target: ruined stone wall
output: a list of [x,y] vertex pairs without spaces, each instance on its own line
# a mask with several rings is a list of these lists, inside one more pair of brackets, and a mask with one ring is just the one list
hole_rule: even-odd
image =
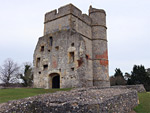
[[124,88],[132,90],[136,90],[138,92],[146,92],[145,88],[144,88],[143,84],[138,84],[140,85],[128,85],[114,86],[110,86],[113,88]]
[[[48,81],[52,81],[51,73],[56,73],[60,75],[60,88],[69,87],[81,87],[86,86],[84,87],[91,86],[109,86],[108,63],[108,58],[106,30],[106,23],[105,12],[102,10],[98,10],[90,7],[89,16],[85,14],[82,14],[81,10],[80,10],[71,4],[61,7],[57,10],[54,10],[45,14],[44,31],[44,36],[40,38],[35,51],[34,58],[34,64],[35,68],[34,75],[34,81],[35,87],[50,88],[52,83]],[[75,60],[74,64],[69,64],[67,59],[71,57],[70,55],[71,51],[75,53]],[[54,46],[50,47],[48,43],[50,43],[49,38],[53,37]],[[47,51],[41,52],[39,50],[43,45],[45,50]],[[41,56],[39,69],[36,65],[38,61]],[[47,71],[42,67],[47,64]],[[74,47],[71,47],[72,43],[74,43]],[[56,50],[59,49],[59,51]]]
[[138,99],[137,92],[134,90],[123,89],[117,88],[107,88],[101,89],[94,87],[96,88],[85,88],[77,89],[67,92],[58,92],[51,94],[46,94],[37,96],[15,101],[11,101],[7,103],[0,104],[0,112],[5,113],[21,113],[19,112],[28,113],[127,113],[131,111],[132,109],[138,105]]
[[73,15],[71,16],[72,24],[72,29],[73,29],[84,36],[85,37],[91,39],[92,39],[91,24],[90,25],[91,21],[91,18],[85,14],[81,16],[84,16],[84,18],[87,18],[89,22],[89,23],[86,22],[79,17],[77,17]]
[[71,4],[64,6],[58,9],[58,13],[57,10],[54,10],[45,14],[45,20],[44,31],[44,35],[55,32],[63,30],[67,30],[70,29],[75,31],[82,35],[85,41],[87,52],[89,57],[92,58],[92,38],[91,23],[91,19],[88,15],[84,14],[77,8]]
[[72,16],[68,15],[63,17],[62,17],[55,20],[55,19],[49,22],[45,23],[44,30],[44,35],[48,35],[47,34],[56,32],[62,30],[66,30],[70,29],[70,17]]
[[[90,65],[88,61],[88,58],[86,58],[86,47],[85,42],[81,35],[78,33],[74,31],[66,30],[68,31],[61,31],[53,33],[50,34],[40,38],[36,47],[34,54],[34,67],[36,67],[34,70],[34,74],[36,74],[36,76],[34,78],[34,83],[35,87],[46,88],[52,88],[51,86],[52,76],[51,78],[51,73],[58,73],[60,76],[60,88],[75,87],[81,87],[92,86],[92,75],[90,71],[89,69],[88,71],[88,65]],[[74,61],[72,62],[68,61],[70,60],[70,53],[73,52],[74,52]],[[54,38],[53,39],[53,44],[54,45],[50,46],[50,37]],[[39,57],[40,59],[40,64],[37,68],[37,61]],[[44,51],[42,51],[40,50],[43,45],[44,47]],[[44,69],[44,65],[48,65],[47,69]]]

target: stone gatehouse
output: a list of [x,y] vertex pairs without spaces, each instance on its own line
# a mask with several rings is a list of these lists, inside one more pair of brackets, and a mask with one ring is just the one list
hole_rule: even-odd
[[78,87],[101,86],[109,86],[108,63],[108,53],[107,44],[106,29],[107,31],[106,22],[106,15],[105,11],[101,9],[97,9],[90,7],[89,11],[89,15],[82,14],[81,10],[77,8],[74,5],[70,4],[65,6],[61,7],[57,10],[54,10],[45,14],[44,31],[44,35],[41,37],[39,39],[34,52],[34,87],[41,88],[63,88]]

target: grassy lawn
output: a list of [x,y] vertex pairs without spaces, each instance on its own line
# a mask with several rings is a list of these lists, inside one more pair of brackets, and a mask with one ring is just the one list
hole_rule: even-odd
[[72,90],[68,88],[66,89],[47,89],[33,88],[16,88],[14,89],[0,89],[0,103],[7,102],[10,100],[13,100],[20,99],[32,96],[39,95],[37,94],[52,93],[58,91],[67,91]]
[[146,92],[148,93],[138,93],[138,95],[140,103],[134,110],[138,113],[150,113],[150,92]]

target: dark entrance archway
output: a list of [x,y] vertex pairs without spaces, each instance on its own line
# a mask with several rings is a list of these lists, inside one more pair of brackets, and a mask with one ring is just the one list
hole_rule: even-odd
[[52,88],[60,88],[60,77],[58,74],[56,75],[52,78]]

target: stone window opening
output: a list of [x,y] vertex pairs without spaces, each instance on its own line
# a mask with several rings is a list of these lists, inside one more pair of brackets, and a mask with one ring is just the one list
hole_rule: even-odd
[[71,68],[72,71],[74,71],[74,68]]
[[48,69],[48,64],[44,64],[46,65],[43,65],[43,69],[45,70]]
[[55,48],[57,52],[59,50],[59,46],[57,46]]
[[41,74],[41,72],[38,73]]
[[44,46],[41,46],[41,47],[40,51],[43,52],[44,50]]
[[61,69],[58,70],[61,72]]
[[37,58],[36,65],[36,67],[39,67],[40,65],[40,58],[41,57]]
[[77,60],[78,62],[78,67],[80,67],[83,63],[83,58],[79,58],[81,59]]
[[89,58],[89,56],[87,54],[86,57],[87,61]]
[[53,37],[49,37],[50,41],[50,46],[54,45],[53,44]]
[[51,50],[48,50],[49,53]]
[[72,63],[74,62],[74,52],[70,52],[69,55],[69,62]]
[[74,47],[74,43],[72,43],[71,46]]

